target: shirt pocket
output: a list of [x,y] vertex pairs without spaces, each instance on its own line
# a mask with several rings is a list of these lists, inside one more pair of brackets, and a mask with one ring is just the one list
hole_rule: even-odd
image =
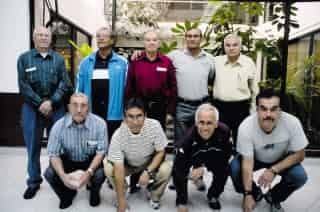
[[96,152],[98,148],[98,140],[92,139],[87,139],[86,144],[87,147],[86,152],[87,155],[94,155]]
[[37,82],[40,81],[39,70],[37,67],[29,67],[31,68],[27,68],[25,71],[27,81],[31,83],[32,84]]
[[57,71],[53,68],[50,68],[49,81],[51,84],[56,85],[58,82],[58,75]]
[[240,91],[244,91],[244,92],[248,90],[248,86],[249,74],[246,70],[241,70],[241,69],[237,71],[237,78],[238,84],[237,82],[238,88]]

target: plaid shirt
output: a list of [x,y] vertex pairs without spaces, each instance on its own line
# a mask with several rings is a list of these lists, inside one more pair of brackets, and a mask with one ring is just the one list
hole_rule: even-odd
[[63,98],[68,91],[70,83],[65,66],[64,62],[64,58],[56,52],[50,49],[45,58],[35,49],[33,49],[24,53],[19,57],[17,65],[18,73],[18,81],[20,92],[24,98],[24,101],[37,108],[38,108],[43,101],[47,99],[51,100],[53,105],[58,105],[62,103]]

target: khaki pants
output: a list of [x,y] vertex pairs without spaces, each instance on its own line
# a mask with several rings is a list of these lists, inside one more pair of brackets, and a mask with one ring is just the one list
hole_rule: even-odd
[[[164,160],[161,164],[155,175],[154,182],[150,188],[151,198],[154,201],[160,201],[161,198],[165,190],[169,180],[171,176],[172,166],[172,161],[168,161]],[[105,174],[109,181],[112,185],[115,189],[115,187],[114,168],[112,163],[109,160],[108,162],[105,158],[104,163],[104,168]],[[125,166],[125,175],[128,176],[132,174],[134,174],[146,169],[148,164],[145,165],[137,168],[129,167]],[[125,181],[126,190],[128,186],[126,182]]]

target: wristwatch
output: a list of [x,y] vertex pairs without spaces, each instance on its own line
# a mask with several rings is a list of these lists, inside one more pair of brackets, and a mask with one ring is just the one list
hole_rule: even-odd
[[275,175],[277,175],[278,174],[276,170],[272,167],[269,168],[270,172],[271,172]]
[[154,172],[150,171],[147,167],[145,170],[149,176],[149,177],[153,179],[154,177]]
[[244,191],[243,194],[245,196],[252,195],[253,194],[252,191]]
[[94,172],[92,168],[88,168],[87,171],[91,177],[94,175]]

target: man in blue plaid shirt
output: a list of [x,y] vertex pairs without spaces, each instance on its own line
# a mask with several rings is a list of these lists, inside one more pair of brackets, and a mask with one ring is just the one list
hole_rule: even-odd
[[33,39],[35,48],[20,55],[17,63],[18,75],[18,81],[20,92],[24,99],[24,103],[22,107],[22,124],[24,140],[27,148],[28,162],[28,171],[27,188],[23,196],[26,200],[33,198],[40,187],[42,181],[40,163],[40,156],[41,146],[40,142],[45,126],[49,130],[54,122],[64,115],[64,111],[63,100],[68,90],[70,83],[66,70],[63,57],[56,52],[50,49],[51,39],[51,33],[46,27],[37,27],[33,33]]

